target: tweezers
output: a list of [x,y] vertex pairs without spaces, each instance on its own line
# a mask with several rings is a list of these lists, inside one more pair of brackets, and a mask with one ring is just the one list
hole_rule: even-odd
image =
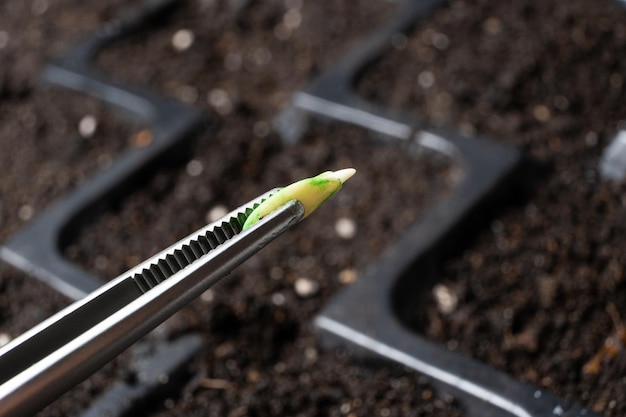
[[126,272],[28,331],[0,349],[0,416],[25,416],[34,414],[107,363],[174,313],[202,293],[283,232],[303,218],[305,208],[298,200],[291,200],[251,227],[242,232],[244,222],[253,210],[276,190],[271,190],[185,238]]

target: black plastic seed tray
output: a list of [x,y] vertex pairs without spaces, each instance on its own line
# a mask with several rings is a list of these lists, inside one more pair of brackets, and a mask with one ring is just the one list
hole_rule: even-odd
[[[286,142],[296,143],[314,117],[321,117],[356,124],[381,134],[398,143],[410,142],[448,156],[462,169],[463,177],[452,193],[407,230],[375,267],[363,272],[357,282],[338,296],[315,320],[322,340],[330,346],[341,344],[357,355],[373,356],[405,365],[428,377],[443,390],[457,397],[471,416],[592,416],[591,412],[566,403],[552,394],[523,384],[483,364],[451,352],[406,329],[397,317],[402,306],[412,303],[437,280],[436,264],[450,251],[453,242],[471,228],[482,212],[501,191],[515,180],[521,164],[521,156],[516,150],[486,140],[464,137],[457,132],[427,126],[410,115],[379,107],[362,99],[352,88],[353,81],[364,68],[387,50],[394,34],[406,31],[446,2],[442,0],[406,1],[394,20],[293,97],[291,107],[276,119],[276,126]],[[44,280],[68,296],[77,299],[101,285],[101,281],[62,258],[59,248],[69,241],[76,226],[106,209],[113,201],[122,197],[142,176],[146,176],[165,154],[185,147],[202,121],[200,112],[143,90],[115,82],[90,68],[91,58],[102,48],[140,26],[144,20],[172,5],[174,1],[147,2],[145,9],[105,26],[93,37],[86,40],[46,69],[42,77],[47,82],[93,96],[134,113],[149,126],[155,139],[149,147],[125,153],[108,169],[87,182],[62,201],[44,213],[2,247],[0,256],[3,260]],[[94,404],[84,415],[123,415],[133,408],[127,404],[137,404],[158,393],[166,375],[177,375],[201,345],[196,337],[190,336],[175,342],[160,340],[153,345],[150,362],[136,373],[145,376],[145,386],[120,382]]]

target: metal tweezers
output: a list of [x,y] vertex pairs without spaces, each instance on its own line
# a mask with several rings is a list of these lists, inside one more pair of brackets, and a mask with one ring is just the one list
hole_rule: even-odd
[[302,219],[305,209],[299,201],[292,200],[243,232],[243,224],[254,208],[276,190],[271,190],[178,242],[111,281],[84,298],[72,304],[14,340],[0,349],[0,416],[24,416],[34,414],[78,383],[93,373],[218,281],[280,234]]

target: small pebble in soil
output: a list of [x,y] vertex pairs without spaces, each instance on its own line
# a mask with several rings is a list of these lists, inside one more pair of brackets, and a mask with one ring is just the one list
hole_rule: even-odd
[[97,255],[94,262],[95,263],[95,267],[97,270],[104,271],[108,267],[109,263],[109,261],[107,257],[103,255]]
[[433,36],[432,41],[432,45],[436,48],[440,50],[444,50],[447,49],[450,43],[449,39],[445,34],[439,33],[437,33]]
[[10,335],[6,333],[2,332],[4,333],[0,333],[0,346],[3,346],[10,342],[12,339]]
[[319,290],[319,284],[315,281],[308,278],[301,277],[297,279],[294,284],[294,288],[297,295],[304,298],[310,297],[316,294]]
[[201,161],[197,159],[192,159],[194,160],[189,161],[186,166],[186,171],[188,175],[192,177],[196,177],[200,175],[203,171],[204,167],[202,162]]
[[169,381],[169,375],[164,373],[163,373],[159,375],[158,378],[159,383],[163,384],[167,384]]
[[502,24],[501,20],[495,17],[488,17],[483,23],[483,31],[487,34],[494,36],[499,34],[502,30]]
[[209,223],[216,221],[227,214],[228,212],[227,208],[225,206],[221,205],[217,205],[212,208],[211,208],[207,214],[206,219]]
[[310,362],[314,362],[317,360],[318,356],[317,350],[313,347],[307,347],[305,350],[305,356],[306,360]]
[[547,106],[543,105],[538,105],[533,108],[533,116],[539,121],[544,123],[549,121],[551,117],[551,113],[549,108]]
[[357,279],[357,273],[355,269],[347,268],[349,269],[344,269],[340,271],[339,276],[338,278],[340,283],[345,285],[350,284],[356,281]]
[[217,88],[212,90],[208,93],[207,100],[210,105],[214,107],[219,114],[223,116],[227,115],[231,113],[233,109],[233,105],[228,93],[222,89]]
[[204,388],[221,390],[228,389],[232,387],[232,383],[226,380],[221,379],[209,378],[205,378],[200,381],[200,385]]
[[302,16],[300,11],[296,9],[289,9],[283,17],[283,22],[286,27],[291,30],[297,29],[300,25],[302,21]]
[[452,312],[456,309],[458,302],[458,297],[446,286],[442,284],[438,284],[433,287],[432,293],[437,303],[438,310],[444,314],[448,314]]
[[598,135],[596,132],[590,131],[585,136],[585,144],[589,147],[593,147],[597,145],[598,141]]
[[80,135],[84,138],[88,138],[92,137],[95,133],[97,129],[98,122],[95,116],[91,115],[85,115],[79,122],[78,130]]
[[418,75],[417,79],[419,86],[425,89],[429,88],[433,86],[435,82],[435,78],[433,73],[430,71],[423,71]]
[[285,41],[291,37],[291,30],[282,22],[278,24],[277,24],[274,29],[274,36],[280,41]]
[[249,382],[257,382],[260,378],[261,376],[259,372],[255,370],[251,370],[247,373],[246,378],[246,380]]
[[214,300],[215,296],[214,291],[210,289],[208,289],[201,294],[200,298],[202,302],[206,303],[210,303]]
[[181,29],[176,31],[172,37],[172,45],[176,51],[184,51],[190,48],[194,41],[194,36],[193,32],[187,29]]
[[355,236],[356,232],[356,224],[353,219],[342,217],[337,220],[335,224],[335,230],[337,234],[340,238],[347,239],[351,239]]
[[153,140],[153,136],[150,130],[144,129],[139,131],[131,136],[129,141],[131,146],[135,148],[142,148],[147,146],[151,144]]
[[285,296],[281,293],[276,293],[272,295],[271,298],[272,303],[278,306],[284,305],[286,300]]
[[219,359],[232,355],[234,351],[235,353],[235,345],[229,342],[228,342],[220,344],[214,351],[214,356]]
[[34,208],[30,205],[24,205],[19,208],[18,212],[18,216],[21,220],[26,221],[30,220],[33,216],[34,214]]

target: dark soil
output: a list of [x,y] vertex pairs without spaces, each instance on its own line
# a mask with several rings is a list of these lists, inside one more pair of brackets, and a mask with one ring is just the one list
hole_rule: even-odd
[[45,63],[66,50],[85,34],[97,27],[102,22],[112,19],[120,9],[120,5],[128,3],[122,0],[103,2],[81,2],[74,0],[60,0],[52,2],[44,0],[26,2],[14,1],[3,1],[0,5],[0,73],[0,97],[5,98],[29,93],[36,83],[39,72]]
[[[15,338],[69,304],[69,300],[57,293],[53,292],[45,285],[28,278],[21,273],[4,268],[0,272],[1,277],[0,284],[0,322],[4,340]],[[43,299],[48,301],[42,304]]]
[[[455,126],[467,134],[486,136],[521,148],[530,158],[552,168],[524,203],[514,208],[503,209],[489,229],[467,244],[462,254],[442,264],[440,285],[424,306],[410,319],[412,327],[445,345],[494,366],[526,382],[537,385],[608,416],[626,415],[626,355],[622,319],[626,319],[625,243],[626,205],[624,186],[599,181],[597,170],[602,152],[626,114],[626,104],[623,81],[626,74],[626,60],[621,53],[626,43],[625,11],[617,3],[581,0],[568,2],[524,0],[512,3],[485,0],[476,2],[454,1],[412,32],[403,47],[386,55],[359,80],[358,89],[367,98],[410,112],[431,124]],[[445,290],[459,301],[448,313],[434,294]]]
[[[204,109],[221,119],[234,113],[239,113],[261,120],[276,116],[276,108],[281,108],[288,103],[291,94],[322,70],[328,67],[353,46],[367,37],[373,29],[387,22],[393,15],[395,8],[393,3],[360,1],[350,2],[335,0],[320,2],[295,0],[291,1],[204,1],[191,0],[181,2],[182,6],[164,19],[164,25],[155,30],[139,33],[131,39],[104,51],[98,57],[97,64],[111,74],[122,79],[146,84],[158,91]],[[193,35],[193,42],[188,49],[179,50],[174,47],[174,35],[181,30],[189,30]]]
[[[222,283],[168,321],[173,337],[190,331],[202,334],[207,346],[192,366],[197,375],[176,398],[165,399],[144,412],[151,415],[371,415],[462,415],[454,401],[435,392],[413,372],[394,368],[367,367],[338,352],[322,352],[310,330],[312,318],[338,289],[355,279],[357,271],[372,263],[400,232],[454,184],[454,169],[445,161],[409,148],[391,148],[359,128],[313,125],[302,143],[287,149],[270,129],[271,119],[287,101],[290,93],[339,56],[350,42],[390,15],[387,3],[384,12],[374,3],[362,2],[361,7],[334,2],[308,2],[302,6],[302,23],[286,41],[278,41],[274,33],[287,8],[282,1],[262,4],[241,2],[241,10],[229,9],[238,2],[202,2],[171,16],[175,29],[190,28],[196,37],[191,49],[177,53],[171,48],[172,27],[154,33],[148,40],[140,36],[101,55],[99,64],[119,77],[150,84],[155,89],[202,108],[213,117],[212,130],[200,133],[191,164],[178,170],[163,168],[145,188],[130,196],[119,208],[85,229],[65,254],[108,279],[206,223],[207,213],[219,205],[231,209],[270,188],[327,170],[353,166],[360,171],[335,198],[295,229],[281,237]],[[0,104],[6,117],[0,136],[3,151],[1,184],[2,220],[0,231],[2,241],[23,226],[24,222],[98,169],[128,145],[133,129],[120,128],[114,117],[91,102],[56,92],[41,93],[35,86],[35,77],[50,54],[66,48],[86,29],[90,29],[120,7],[69,1],[50,7],[39,17],[33,17],[30,5],[7,1],[0,19],[0,30],[9,34],[9,43],[0,52],[6,55]],[[2,332],[18,333],[62,307],[64,300],[44,286],[11,270],[0,273]],[[43,411],[41,415],[72,415],[125,373],[123,362],[110,365]],[[79,138],[76,126],[85,114],[95,115],[101,140]],[[342,238],[336,234],[336,220],[343,217],[356,226],[354,237]],[[314,293],[304,296],[296,294],[295,282],[304,277],[320,285]],[[21,123],[22,108],[36,114],[34,125]],[[18,314],[31,309],[37,312],[31,323]],[[241,56],[240,70],[235,70],[233,54]],[[300,1],[284,3],[297,10]],[[355,11],[370,15],[372,19],[355,16]],[[43,38],[55,48],[42,46]],[[73,27],[65,35],[63,24]],[[227,55],[230,69],[223,67]],[[32,57],[22,62],[20,54]]]
[[[109,166],[117,154],[131,146],[132,129],[115,120],[112,112],[97,101],[62,91],[49,91],[40,89],[17,95],[7,94],[0,102],[0,143],[3,150],[0,154],[0,165],[3,171],[0,186],[0,240],[4,240],[21,228],[26,222],[41,212],[52,202],[63,196],[66,192],[81,184],[95,173]],[[94,117],[98,125],[93,135],[84,138],[79,132],[79,125],[82,119],[90,116]]]

